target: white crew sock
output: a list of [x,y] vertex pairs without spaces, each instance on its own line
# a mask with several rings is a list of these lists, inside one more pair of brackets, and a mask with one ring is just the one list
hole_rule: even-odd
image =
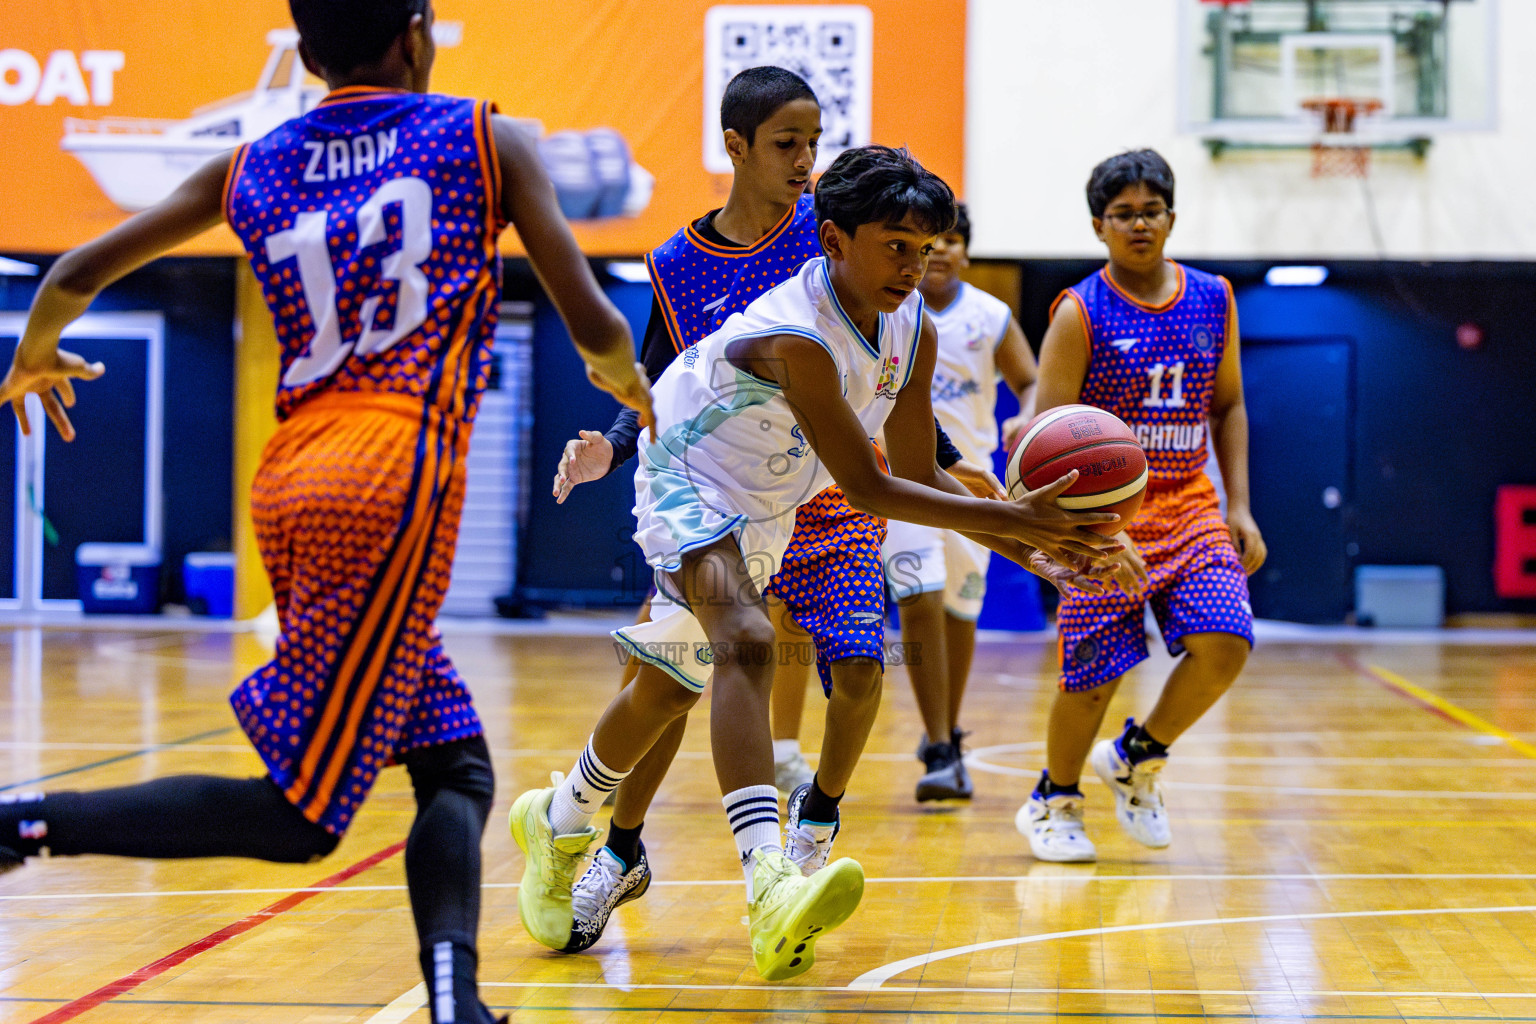
[[773,757],[776,764],[781,764],[793,757],[802,754],[801,748],[797,738],[773,740]]
[[549,818],[554,834],[563,835],[584,831],[607,797],[630,772],[614,770],[603,764],[594,752],[591,738],[573,768],[556,791],[550,807]]
[[725,795],[722,800],[733,833],[745,876],[749,904],[754,899],[753,878],[758,850],[764,847],[776,850],[782,850],[779,814],[779,800],[776,788],[772,785],[759,785],[742,788]]

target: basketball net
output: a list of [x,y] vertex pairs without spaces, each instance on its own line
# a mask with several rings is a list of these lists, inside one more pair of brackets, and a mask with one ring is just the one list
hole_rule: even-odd
[[1380,100],[1351,98],[1320,98],[1303,101],[1301,107],[1319,115],[1322,121],[1323,135],[1312,143],[1312,178],[1343,177],[1364,178],[1369,176],[1371,148],[1357,143],[1355,131],[1356,116],[1376,114],[1384,106]]

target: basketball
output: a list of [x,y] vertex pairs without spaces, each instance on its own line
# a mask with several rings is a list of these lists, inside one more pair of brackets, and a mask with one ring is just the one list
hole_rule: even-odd
[[1119,513],[1120,521],[1088,527],[1104,536],[1119,533],[1141,508],[1148,477],[1146,455],[1131,429],[1115,415],[1092,406],[1070,405],[1049,409],[1031,420],[1010,451],[1004,478],[1009,499],[1019,499],[1025,492],[1048,485],[1075,468],[1080,477],[1055,500],[1061,508],[1073,511],[1103,511]]

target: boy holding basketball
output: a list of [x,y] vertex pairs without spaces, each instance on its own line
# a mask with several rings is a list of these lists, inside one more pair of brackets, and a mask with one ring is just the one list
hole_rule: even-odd
[[[846,789],[880,700],[883,671],[883,569],[879,553],[886,522],[852,509],[834,484],[795,511],[794,537],[771,584],[769,609],[776,631],[772,718],[776,788],[791,800],[788,832],[792,859],[809,868],[826,862],[832,833],[839,824],[838,804]],[[694,221],[647,255],[654,299],[641,357],[653,381],[682,353],[821,252],[810,182],[821,131],[821,110],[810,87],[795,73],[772,65],[746,69],[731,80],[721,97],[721,129],[735,171],[726,205]],[[576,953],[598,942],[615,908],[642,896],[652,880],[651,867],[641,836],[647,811],[681,743],[687,720],[678,716],[618,789],[606,840],[574,887],[572,934],[557,948]],[[632,412],[624,410],[606,435],[589,430],[567,444],[554,481],[555,497],[562,502],[575,485],[615,472],[637,453],[639,429]],[[828,698],[822,754],[814,777],[799,751],[798,732],[812,652]],[[643,649],[630,658],[620,686],[641,672],[653,686],[670,684],[665,666]],[[941,434],[938,465],[960,476],[959,455]],[[649,601],[639,621],[650,618]]]
[[[1249,508],[1247,438],[1235,303],[1227,280],[1166,260],[1162,252],[1175,221],[1173,172],[1158,153],[1145,149],[1114,156],[1094,168],[1086,190],[1094,231],[1109,251],[1107,265],[1058,298],[1042,345],[1037,410],[1079,403],[1105,408],[1129,424],[1146,451],[1150,478],[1143,508],[1122,534],[1115,574],[1121,593],[1064,595],[1058,611],[1062,676],[1049,717],[1046,770],[1015,821],[1037,859],[1067,862],[1093,861],[1097,851],[1083,829],[1080,775],[1085,758],[1115,796],[1117,820],[1129,836],[1151,849],[1168,846],[1170,833],[1158,779],[1171,745],[1225,693],[1244,665],[1254,639],[1246,579],[1263,564],[1266,548]],[[1124,672],[1147,657],[1143,604],[1149,598],[1169,653],[1181,656],[1154,707],[1141,724],[1130,718],[1119,738],[1093,742]],[[1228,504],[1225,520],[1205,472],[1208,430],[1226,484]]]
[[[856,510],[988,534],[1014,558],[1028,558],[1027,543],[1067,563],[1119,547],[1077,528],[1114,517],[1062,512],[1053,500],[1074,476],[1013,502],[976,499],[938,467],[929,391],[936,342],[916,291],[934,237],[955,219],[949,188],[904,152],[868,145],[844,153],[824,175],[814,196],[821,256],[681,354],[657,383],[658,437],[642,443],[636,481],[637,541],[658,574],[654,621],[619,631],[631,648],[664,666],[670,678],[660,687],[640,675],[609,705],[569,777],[519,797],[512,811],[513,834],[529,858],[518,897],[523,920],[537,939],[558,948],[572,927],[570,864],[597,836],[589,824],[605,792],[615,788],[676,718],[689,712],[712,673],[711,737],[717,777],[746,881],[754,965],[766,980],[794,977],[812,966],[814,941],[852,915],[863,892],[863,869],[844,858],[806,876],[782,848],[768,719],[774,632],[760,596],[791,542],[795,509],[835,480]],[[869,438],[885,427],[892,473],[884,473]]]
[[274,657],[237,687],[230,702],[268,772],[257,778],[182,775],[96,792],[32,795],[0,806],[0,871],[42,852],[164,858],[234,856],[304,864],[333,851],[384,767],[403,763],[411,777],[418,809],[405,846],[405,871],[434,1024],[487,1024],[492,1018],[477,996],[480,842],[495,790],[490,757],[469,691],[442,649],[434,621],[446,591],[465,491],[465,457],[479,399],[487,383],[501,275],[497,236],[514,224],[596,382],[650,418],[650,397],[624,319],[602,294],[566,223],[531,141],[490,104],[427,93],[435,53],[430,0],[290,0],[304,62],[331,90],[314,109],[199,169],[167,200],[57,261],[41,285],[1,394],[28,431],[24,397],[35,392],[66,441],[74,437],[64,408],[75,403],[72,382],[104,372],[58,347],[60,333],[106,285],[223,220],[240,238],[270,307],[282,351],[276,427],[253,483],[252,514],[282,627]]

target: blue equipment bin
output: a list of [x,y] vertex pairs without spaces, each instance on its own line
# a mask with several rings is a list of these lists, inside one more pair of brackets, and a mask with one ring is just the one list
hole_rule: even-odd
[[1385,628],[1440,628],[1444,620],[1445,579],[1443,569],[1437,565],[1388,566],[1362,565],[1355,568],[1355,613],[1358,622]]
[[226,552],[193,552],[186,555],[183,562],[183,582],[186,595],[193,608],[212,618],[231,618],[233,614],[236,555]]
[[156,548],[140,544],[88,543],[77,547],[75,557],[78,589],[83,611],[90,614],[150,614],[157,609],[161,554]]

